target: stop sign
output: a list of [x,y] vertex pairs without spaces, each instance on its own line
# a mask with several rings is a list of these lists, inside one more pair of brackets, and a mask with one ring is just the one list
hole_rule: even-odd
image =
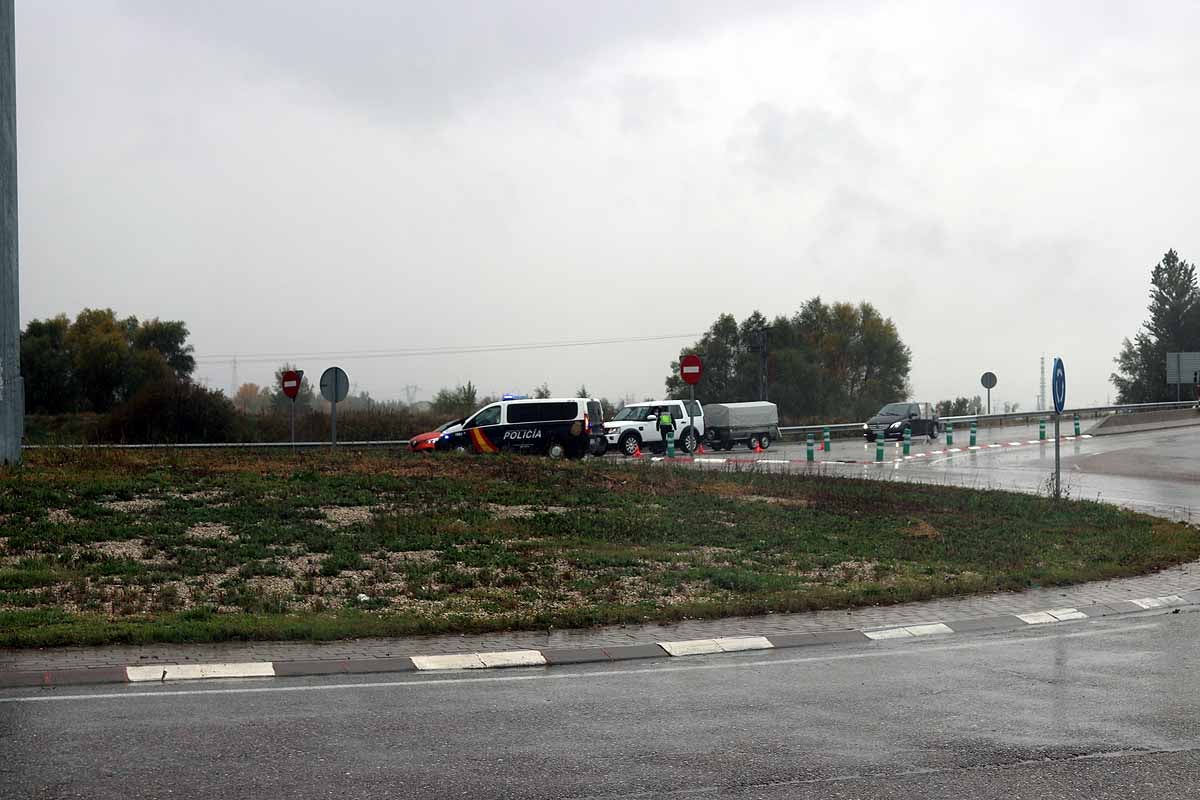
[[281,387],[284,394],[289,398],[294,400],[298,395],[301,383],[301,373],[293,370],[284,371],[281,377]]
[[683,356],[680,360],[680,372],[682,380],[689,385],[694,385],[698,383],[702,374],[702,361],[700,357],[693,354]]

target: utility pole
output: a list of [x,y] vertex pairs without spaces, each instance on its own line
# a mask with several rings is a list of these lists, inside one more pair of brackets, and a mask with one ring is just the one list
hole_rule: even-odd
[[406,404],[411,406],[414,401],[416,393],[420,390],[421,386],[409,384],[404,386],[402,391],[403,391],[406,398]]
[[14,0],[0,0],[0,463],[15,464],[20,462],[23,433],[24,402],[23,383],[20,370],[20,342],[18,246],[16,117],[15,90],[15,33]]
[[240,385],[238,379],[238,365],[237,358],[235,355],[232,359],[232,385],[230,395],[230,399],[236,397],[238,389]]
[[750,331],[751,336],[750,351],[759,353],[759,393],[761,400],[768,401],[768,390],[769,378],[768,374],[769,354],[769,326],[761,326]]

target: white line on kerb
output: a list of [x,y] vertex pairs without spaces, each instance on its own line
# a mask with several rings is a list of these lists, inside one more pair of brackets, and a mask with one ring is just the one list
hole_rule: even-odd
[[690,671],[727,670],[916,655],[960,650],[1035,644],[1050,640],[1084,638],[1102,635],[1118,635],[1161,627],[1161,621],[1122,626],[1118,629],[1098,628],[1015,639],[986,639],[975,641],[925,645],[920,647],[875,649],[846,653],[790,658],[780,657],[762,660],[724,660],[713,663],[659,662],[660,666],[585,672],[542,671],[520,674],[485,674],[473,677],[433,677],[404,680],[352,683],[289,685],[273,685],[235,688],[203,688],[148,691],[136,690],[90,694],[61,695],[55,694],[20,697],[0,697],[0,703],[62,702],[67,701],[139,699],[220,695],[263,694],[278,692],[308,692],[362,689],[424,689],[469,683],[507,683],[544,680],[602,679],[639,674],[654,675]]

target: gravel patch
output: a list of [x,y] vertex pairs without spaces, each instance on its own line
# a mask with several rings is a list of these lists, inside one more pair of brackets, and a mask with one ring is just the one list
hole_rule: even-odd
[[104,508],[124,513],[136,513],[148,511],[163,506],[165,502],[160,499],[144,498],[136,498],[136,499],[120,501],[108,501],[99,504]]

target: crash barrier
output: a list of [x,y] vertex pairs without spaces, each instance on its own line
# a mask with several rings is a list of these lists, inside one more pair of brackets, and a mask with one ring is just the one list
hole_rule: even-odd
[[[1196,407],[1197,401],[1189,401],[1096,406],[1068,410],[1063,413],[1077,416],[1081,419],[1088,418],[1094,419],[1115,414],[1190,408]],[[959,415],[940,418],[949,435],[954,423],[973,423],[986,427],[1009,424],[1031,425],[1037,420],[1041,420],[1046,413],[1042,411],[1016,412],[992,414]],[[793,436],[801,437],[809,431],[829,431],[836,436],[855,438],[862,435],[864,422],[831,424],[827,423],[795,426],[782,426],[778,429],[784,437]]]
[[[164,444],[22,444],[22,450],[53,449],[237,449],[312,448],[329,447],[329,441],[299,442],[168,443]],[[1196,408],[1196,401],[1114,405],[1083,408],[1067,412],[1080,419],[1085,417],[1096,418],[1116,414]],[[946,424],[947,444],[952,443],[952,427],[954,422],[989,424],[1021,423],[1029,425],[1034,418],[1040,419],[1043,412],[1016,412],[1008,414],[968,415],[940,418]],[[856,436],[862,436],[864,422],[780,427],[779,431],[785,438],[789,435],[801,436],[809,431]],[[370,440],[339,441],[338,447],[369,448],[405,447],[410,444],[408,439]]]

